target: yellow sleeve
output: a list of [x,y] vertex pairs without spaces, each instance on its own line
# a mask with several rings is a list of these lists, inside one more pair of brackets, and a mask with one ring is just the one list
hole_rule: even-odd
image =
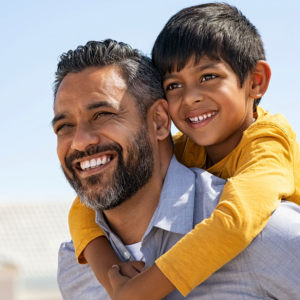
[[293,168],[293,158],[290,140],[283,131],[271,125],[266,132],[266,128],[248,133],[247,142],[240,146],[233,157],[232,168],[236,171],[226,184],[218,205],[210,217],[199,224],[164,255],[157,260],[156,264],[164,274],[184,296],[206,279],[213,273],[239,254],[265,226],[271,214],[277,207],[282,199],[288,198],[295,190]]
[[104,236],[105,235],[101,228],[96,224],[95,219],[95,211],[87,207],[82,203],[80,201],[79,197],[76,197],[73,203],[69,213],[69,228],[70,232],[74,245],[75,253],[78,263],[83,264],[87,263],[82,253],[88,244],[90,242],[96,238],[100,236]]
[[174,153],[178,161],[181,161],[183,156],[184,152],[188,137],[180,132],[178,132],[178,133],[172,136],[173,141],[174,145]]

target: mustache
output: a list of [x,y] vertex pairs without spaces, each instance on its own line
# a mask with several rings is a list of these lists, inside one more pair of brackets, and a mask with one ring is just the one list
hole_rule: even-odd
[[83,157],[88,157],[102,152],[109,151],[115,151],[119,154],[122,154],[122,147],[117,143],[109,143],[111,144],[99,145],[95,146],[88,149],[89,150],[83,151],[75,150],[74,153],[71,154],[65,158],[65,163],[67,167],[67,168],[72,169],[72,164],[75,160],[85,158]]

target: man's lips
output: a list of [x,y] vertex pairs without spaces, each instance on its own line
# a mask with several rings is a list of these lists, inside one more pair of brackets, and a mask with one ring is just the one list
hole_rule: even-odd
[[86,171],[91,169],[95,169],[107,164],[117,155],[113,154],[99,154],[97,155],[93,155],[93,157],[85,158],[75,163],[75,168],[80,171]]

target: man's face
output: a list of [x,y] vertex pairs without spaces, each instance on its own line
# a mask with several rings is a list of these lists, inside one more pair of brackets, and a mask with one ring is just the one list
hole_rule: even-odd
[[55,116],[53,121],[54,125],[54,130],[57,135],[57,153],[66,177],[81,199],[88,206],[97,210],[106,210],[116,207],[132,196],[144,185],[148,182],[152,175],[153,169],[153,159],[152,146],[149,140],[146,123],[142,123],[140,114],[136,106],[134,97],[127,91],[127,87],[118,70],[112,67],[98,68],[92,67],[78,73],[69,73],[63,80],[57,92],[54,109]]

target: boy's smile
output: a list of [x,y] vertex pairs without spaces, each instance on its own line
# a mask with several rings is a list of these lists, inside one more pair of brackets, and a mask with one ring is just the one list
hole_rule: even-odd
[[173,72],[168,74],[164,77],[163,84],[169,104],[169,110],[173,121],[180,131],[187,135],[196,143],[205,147],[209,156],[211,152],[219,152],[218,158],[209,157],[215,163],[224,157],[237,146],[242,137],[243,131],[249,127],[253,121],[253,99],[249,97],[249,93],[252,82],[249,74],[242,87],[237,76],[228,64],[222,60],[218,61],[205,57],[200,59],[199,63],[194,64],[194,58],[190,59],[184,68],[178,72]]

